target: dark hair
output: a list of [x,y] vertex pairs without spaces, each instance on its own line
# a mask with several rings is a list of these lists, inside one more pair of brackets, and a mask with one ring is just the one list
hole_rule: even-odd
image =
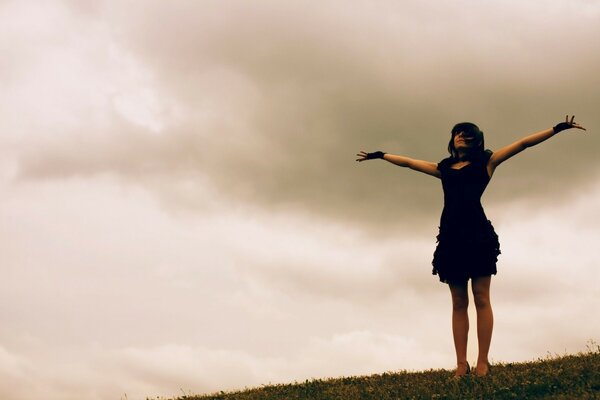
[[467,159],[478,159],[490,150],[485,150],[484,143],[484,136],[482,131],[474,123],[468,122],[462,122],[457,124],[452,128],[451,133],[451,137],[448,146],[448,151],[453,159],[458,159],[458,153],[454,145],[454,138],[458,133],[463,132],[464,136],[473,138],[478,139],[479,143],[478,146],[471,151]]

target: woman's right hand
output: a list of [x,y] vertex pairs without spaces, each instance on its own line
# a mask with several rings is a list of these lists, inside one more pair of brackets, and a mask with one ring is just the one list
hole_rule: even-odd
[[383,158],[386,153],[379,151],[368,153],[364,151],[361,150],[357,155],[359,158],[355,161],[361,162],[366,160],[377,159],[383,159]]

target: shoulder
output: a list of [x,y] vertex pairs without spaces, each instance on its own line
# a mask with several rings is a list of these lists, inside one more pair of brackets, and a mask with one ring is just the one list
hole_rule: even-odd
[[455,161],[453,157],[447,157],[439,162],[437,165],[438,170],[442,171],[450,167]]
[[487,164],[492,156],[493,155],[493,151],[489,149],[486,149],[483,153],[482,158],[483,162]]
[[489,161],[493,154],[492,150],[487,149],[483,151],[482,151],[477,155],[473,161],[479,163],[486,165]]
[[494,172],[495,168],[491,162],[490,161],[493,155],[494,154],[492,150],[487,149],[483,152],[482,159],[482,165],[485,169],[487,178],[490,180]]

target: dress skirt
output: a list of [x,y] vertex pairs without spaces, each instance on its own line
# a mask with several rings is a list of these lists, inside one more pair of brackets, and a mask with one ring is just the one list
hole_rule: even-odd
[[501,251],[498,236],[489,220],[488,223],[476,228],[464,229],[440,229],[437,238],[437,243],[432,262],[433,268],[432,273],[439,276],[440,282],[455,284],[464,284],[470,279],[483,276],[495,275],[497,273],[496,262]]

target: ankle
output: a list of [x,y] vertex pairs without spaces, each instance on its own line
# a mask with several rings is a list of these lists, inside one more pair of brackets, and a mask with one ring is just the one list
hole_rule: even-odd
[[484,376],[488,374],[490,369],[490,364],[487,360],[482,362],[478,361],[478,362],[475,368],[474,372],[476,376]]
[[467,361],[461,361],[457,362],[457,367],[455,373],[455,377],[459,377],[464,376],[470,374],[471,369]]

